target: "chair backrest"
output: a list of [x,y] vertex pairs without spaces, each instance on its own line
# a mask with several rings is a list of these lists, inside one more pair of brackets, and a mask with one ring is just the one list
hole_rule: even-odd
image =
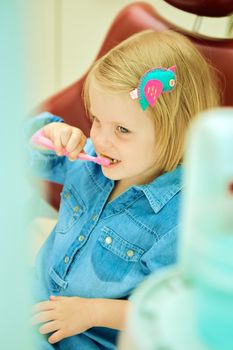
[[195,14],[200,16],[215,17],[219,17],[226,16],[230,15],[233,11],[233,1],[231,0],[197,0],[165,0],[165,2],[169,3],[169,4],[186,12]]
[[[233,59],[233,39],[214,39],[188,32],[177,27],[163,18],[157,13],[155,8],[145,3],[133,3],[122,9],[113,22],[107,34],[97,57],[98,59],[110,49],[134,33],[147,29],[152,29],[156,31],[161,31],[169,28],[174,29],[189,37],[205,56],[218,72],[221,84],[221,88],[223,93],[223,105],[229,106],[233,106],[233,96],[231,89],[233,78],[233,71],[232,67]],[[38,111],[48,111],[63,118],[66,122],[82,129],[87,136],[89,136],[90,126],[90,122],[86,116],[83,102],[81,94],[83,85],[86,75],[86,73],[82,78],[55,95],[50,97],[43,103],[39,106]],[[54,208],[59,208],[61,186],[46,182],[46,198]]]

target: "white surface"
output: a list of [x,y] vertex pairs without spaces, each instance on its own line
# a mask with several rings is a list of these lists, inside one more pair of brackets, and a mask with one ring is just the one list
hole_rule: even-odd
[[[150,276],[144,283],[142,283],[133,295],[133,306],[129,314],[128,327],[128,336],[133,343],[137,344],[138,350],[207,350],[208,348],[202,344],[195,332],[195,323],[194,290],[186,281],[184,281],[178,268],[167,268],[160,272]],[[121,347],[121,350],[129,350],[127,348]]]

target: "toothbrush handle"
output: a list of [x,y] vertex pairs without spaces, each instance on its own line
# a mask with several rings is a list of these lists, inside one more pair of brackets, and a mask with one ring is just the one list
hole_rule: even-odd
[[[31,140],[32,144],[40,145],[45,147],[48,149],[55,151],[55,148],[51,140],[46,137],[45,137],[43,129],[40,129],[32,136],[30,142]],[[86,160],[94,162],[98,164],[105,165],[109,165],[110,163],[109,159],[102,157],[94,157],[82,152],[78,154],[77,158],[81,160]],[[69,156],[69,153],[63,148],[62,150],[62,154],[66,156]]]
[[[43,129],[41,129],[33,135],[31,139],[32,143],[46,147],[48,149],[55,151],[55,149],[54,145],[51,140],[44,136],[44,134]],[[69,153],[63,147],[62,152],[62,154],[66,156],[69,156]],[[81,154],[81,158],[79,159],[85,159],[85,161],[87,157],[86,157],[85,153],[80,153],[78,156],[78,159]]]

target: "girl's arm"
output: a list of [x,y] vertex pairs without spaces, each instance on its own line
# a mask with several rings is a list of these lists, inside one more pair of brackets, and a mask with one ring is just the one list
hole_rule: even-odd
[[107,299],[93,299],[93,310],[95,313],[95,326],[104,327],[110,328],[122,331],[125,330],[125,324],[127,312],[130,303],[131,302],[127,300]]

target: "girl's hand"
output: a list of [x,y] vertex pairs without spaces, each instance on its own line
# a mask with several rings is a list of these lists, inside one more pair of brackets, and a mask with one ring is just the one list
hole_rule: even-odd
[[58,156],[62,155],[62,148],[65,148],[69,155],[69,160],[75,160],[80,152],[82,151],[86,143],[86,137],[82,131],[78,128],[69,125],[65,123],[54,122],[46,125],[43,128],[45,135],[48,138],[53,142],[56,152]]
[[89,299],[85,298],[73,297],[50,296],[50,301],[46,301],[39,303],[34,306],[33,310],[35,314],[32,318],[31,322],[34,326],[39,323],[44,323],[39,329],[40,334],[54,333],[47,339],[51,344],[55,343],[67,337],[75,335],[81,333],[96,325],[92,317],[93,315],[93,310],[92,306],[95,300],[96,299]]

